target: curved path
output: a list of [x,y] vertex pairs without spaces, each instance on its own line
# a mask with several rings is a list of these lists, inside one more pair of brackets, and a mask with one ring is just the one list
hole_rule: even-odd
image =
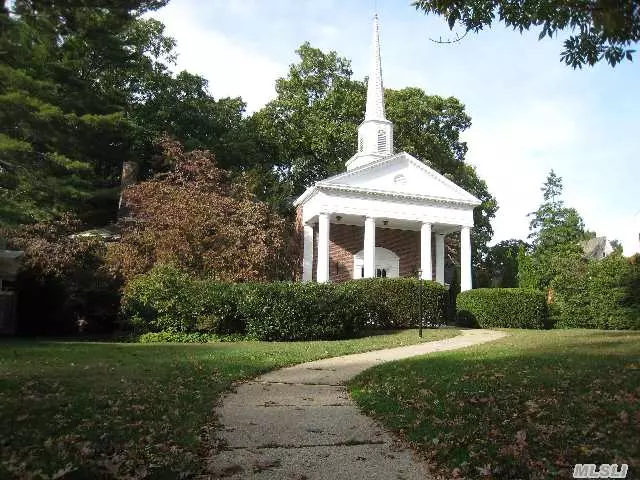
[[225,395],[216,411],[221,424],[217,439],[224,448],[209,458],[209,471],[217,478],[291,479],[295,480],[314,479],[424,479],[429,477],[426,467],[410,450],[400,444],[374,420],[362,414],[351,400],[344,384],[360,372],[381,363],[439,351],[458,349],[504,337],[505,333],[487,330],[463,330],[459,336],[439,341],[325,359],[297,365],[268,373],[249,382],[238,385],[235,392]]

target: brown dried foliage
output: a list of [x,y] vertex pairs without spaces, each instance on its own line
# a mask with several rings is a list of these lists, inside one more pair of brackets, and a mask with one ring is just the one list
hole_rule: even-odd
[[81,222],[71,214],[66,214],[54,221],[25,225],[0,231],[0,235],[8,238],[9,248],[21,249],[26,253],[17,279],[19,332],[31,334],[62,334],[71,333],[81,328],[96,332],[110,331],[118,311],[120,281],[105,264],[106,246],[99,238],[75,238],[71,235],[81,230]]
[[124,194],[130,217],[122,222],[122,234],[120,242],[111,246],[109,256],[111,262],[126,279],[147,271],[156,263],[172,263],[199,277],[206,277],[221,281],[263,281],[279,279],[291,279],[293,262],[292,225],[264,203],[256,200],[241,180],[232,182],[228,172],[217,167],[214,155],[207,151],[195,150],[186,153],[179,143],[165,137],[159,142],[164,164],[173,164],[170,171],[128,188]]

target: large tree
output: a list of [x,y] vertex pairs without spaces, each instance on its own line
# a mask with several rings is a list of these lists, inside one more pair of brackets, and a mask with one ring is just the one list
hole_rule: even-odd
[[552,169],[541,189],[543,196],[543,201],[537,210],[529,214],[531,217],[529,238],[532,242],[532,249],[529,254],[521,250],[518,260],[520,286],[544,289],[548,288],[554,278],[564,269],[566,264],[582,256],[580,241],[585,239],[585,232],[583,220],[576,209],[566,207],[561,199],[562,191],[562,180]]
[[344,170],[344,164],[356,150],[357,127],[364,117],[365,87],[363,83],[353,79],[350,61],[334,52],[325,53],[305,42],[296,52],[300,58],[298,63],[291,65],[287,77],[278,79],[276,84],[277,97],[254,115],[254,120],[266,146],[272,147],[270,161],[280,178],[288,186],[287,197],[280,199],[285,203],[315,182]]
[[126,103],[140,92],[138,79],[162,67],[161,57],[173,47],[173,43],[162,35],[158,24],[138,18],[145,12],[163,6],[167,1],[132,0],[128,1],[103,0],[90,6],[16,0],[3,7],[1,13],[0,50],[3,64],[0,70],[0,161],[3,167],[0,173],[1,221],[6,224],[49,219],[71,209],[83,213],[88,221],[105,222],[115,210],[115,187],[123,160],[131,156],[132,137],[136,135],[136,128],[127,116]]
[[291,225],[264,203],[256,200],[243,181],[232,180],[228,171],[218,168],[213,153],[201,150],[185,151],[178,142],[165,138],[160,144],[160,153],[172,167],[168,172],[157,174],[150,179],[129,187],[124,193],[130,217],[122,220],[122,237],[110,250],[110,258],[117,271],[127,280],[152,268],[156,263],[172,263],[191,274],[200,277],[207,277],[222,281],[259,281],[292,278],[294,254],[288,250],[293,247]]
[[569,38],[564,41],[564,49],[561,54],[561,60],[574,68],[586,65],[593,65],[602,60],[614,66],[625,59],[631,61],[635,50],[631,47],[640,40],[640,2],[636,0],[488,0],[415,0],[412,5],[426,13],[434,13],[445,17],[451,30],[458,22],[469,32],[478,32],[498,21],[520,32],[531,29],[539,29],[539,38],[552,37],[563,31],[570,32]]
[[173,74],[169,68],[175,57],[175,41],[165,35],[162,22],[142,16],[166,4],[168,0],[100,0],[92,3],[38,2],[16,0],[5,5],[0,12],[0,165],[0,224],[12,224],[56,218],[66,211],[77,211],[89,224],[102,224],[115,219],[122,161],[134,159],[141,163],[143,177],[153,174],[152,154],[154,140],[167,132],[190,147],[217,151],[221,165],[241,170],[259,161],[256,137],[244,114],[245,106],[241,99],[214,99],[208,92],[206,79],[186,72]]
[[[263,145],[271,146],[268,159],[277,174],[280,184],[275,203],[285,206],[314,182],[345,170],[345,163],[356,151],[357,129],[363,118],[366,95],[366,82],[353,79],[350,61],[334,52],[325,53],[305,42],[297,51],[300,61],[291,66],[287,77],[279,79],[276,85],[277,97],[254,115],[253,119],[259,129]],[[385,95],[387,116],[394,124],[395,150],[407,151],[477,196],[483,203],[475,212],[476,227],[473,234],[475,260],[481,257],[492,234],[490,221],[497,209],[496,201],[489,193],[485,182],[479,178],[474,168],[464,162],[467,146],[460,139],[460,134],[472,124],[463,104],[456,99],[428,95],[420,88],[407,88],[400,90],[386,90]],[[457,246],[453,238],[449,245],[453,250]],[[457,252],[451,251],[452,258],[458,258]]]
[[525,252],[529,251],[530,245],[523,241],[518,239],[510,239],[498,243],[488,248],[488,253],[481,263],[481,266],[477,273],[477,286],[483,288],[489,287],[506,288],[518,287],[518,263],[519,253],[521,250]]
[[533,246],[538,252],[551,249],[566,248],[575,249],[579,241],[584,239],[586,234],[583,221],[576,209],[565,207],[561,198],[563,187],[561,178],[552,169],[541,189],[543,196],[543,201],[537,210],[529,214],[532,218],[530,225],[530,231],[529,238],[533,241]]

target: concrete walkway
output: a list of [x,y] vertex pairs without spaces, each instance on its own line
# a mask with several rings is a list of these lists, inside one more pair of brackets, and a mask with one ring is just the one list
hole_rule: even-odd
[[236,391],[223,397],[221,405],[216,411],[222,425],[217,437],[224,449],[209,459],[209,471],[217,478],[291,479],[295,480],[314,479],[422,479],[429,478],[426,466],[389,434],[374,420],[362,414],[351,400],[344,384],[357,374],[380,363],[440,351],[457,349],[498,339],[507,334],[488,330],[464,330],[459,336],[439,341],[326,359],[297,365],[268,373],[252,381],[238,385]]

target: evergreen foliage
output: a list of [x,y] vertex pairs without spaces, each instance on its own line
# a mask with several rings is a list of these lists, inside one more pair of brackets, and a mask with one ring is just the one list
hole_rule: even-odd
[[457,298],[458,321],[465,325],[486,328],[498,327],[505,328],[518,328],[541,329],[546,328],[548,324],[548,314],[545,293],[540,291],[520,288],[489,288],[471,290],[460,293]]
[[[416,279],[375,279],[337,283],[300,283],[282,282],[260,283],[224,283],[197,279],[171,265],[157,265],[148,273],[137,277],[128,283],[124,292],[122,313],[136,332],[202,333],[219,335],[242,334],[254,339],[272,341],[352,338],[365,329],[414,328],[418,324],[417,311],[420,288]],[[423,282],[422,299],[425,326],[443,325],[447,292],[443,286],[432,282]]]

